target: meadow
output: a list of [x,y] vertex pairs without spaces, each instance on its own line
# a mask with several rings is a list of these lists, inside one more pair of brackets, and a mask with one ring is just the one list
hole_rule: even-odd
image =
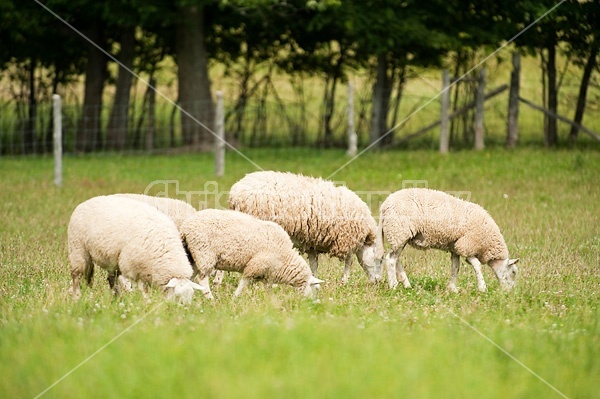
[[144,192],[153,181],[178,180],[178,192],[170,191],[168,195],[182,198],[193,191],[197,207],[209,181],[213,190],[205,198],[209,206],[224,205],[222,194],[255,166],[235,153],[228,152],[225,178],[214,179],[211,154],[65,157],[64,187],[58,188],[52,184],[52,159],[47,157],[0,158],[0,173],[4,184],[0,197],[0,398],[204,397],[209,398],[387,398],[391,397],[444,398],[598,398],[600,331],[598,306],[600,290],[600,159],[597,148],[547,150],[527,146],[515,150],[457,151],[445,156],[426,150],[368,152],[333,175],[348,159],[343,151],[301,148],[243,150],[244,154],[264,169],[286,170],[333,179],[369,198],[374,216],[385,195],[417,180],[433,189],[470,192],[470,199],[485,207],[501,227],[512,257],[520,257],[518,286],[511,293],[502,292],[489,267],[483,269],[489,292],[477,292],[474,272],[463,262],[456,295],[446,290],[450,272],[450,256],[444,252],[407,249],[401,258],[414,288],[390,291],[385,284],[370,285],[356,262],[349,283],[341,285],[342,264],[336,259],[322,258],[319,277],[326,280],[316,302],[300,297],[290,287],[257,284],[236,300],[231,298],[239,277],[228,274],[222,286],[214,288],[214,303],[197,296],[189,307],[167,302],[154,290],[147,299],[137,292],[113,298],[101,270],[96,273],[94,287],[83,290],[81,301],[73,302],[67,292],[70,281],[66,241],[68,218],[77,204],[92,196],[118,192]]

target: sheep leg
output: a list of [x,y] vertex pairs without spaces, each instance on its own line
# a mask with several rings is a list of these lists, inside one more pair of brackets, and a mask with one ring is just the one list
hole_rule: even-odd
[[253,282],[253,278],[246,276],[242,276],[237,287],[235,292],[234,293],[234,297],[238,297],[243,291],[243,290]]
[[201,286],[206,288],[206,290],[204,293],[204,297],[211,300],[215,298],[214,297],[210,289],[209,281],[209,277],[207,273],[202,279],[197,278],[198,282]]
[[401,254],[402,250],[398,251],[391,251],[386,255],[385,260],[385,264],[387,272],[388,278],[388,284],[391,289],[395,289],[397,286],[399,281],[402,282],[405,288],[410,288],[412,287],[404,269],[398,261]]
[[399,261],[396,265],[396,273],[398,281],[402,282],[404,287],[408,289],[412,288],[411,284],[403,267]]
[[471,257],[467,258],[467,260],[472,266],[475,272],[477,280],[478,286],[478,290],[482,292],[486,292],[486,285],[483,276],[481,268],[481,264],[477,258],[475,257]]
[[72,295],[74,299],[79,299],[81,295],[80,282],[80,278],[82,276],[78,273],[71,272],[72,280],[72,282],[69,291],[71,295]]
[[94,266],[90,255],[84,250],[70,250],[69,259],[71,266],[71,271],[72,283],[69,291],[75,299],[79,299],[81,292],[81,278],[84,276],[88,284],[91,284],[91,279],[93,275]]
[[110,289],[114,291],[113,292],[116,296],[118,293],[118,287],[115,285],[118,284],[118,280],[119,272],[117,268],[116,270],[115,270],[111,272],[109,271],[107,276],[107,280],[109,284]]
[[120,296],[124,292],[133,292],[133,285],[131,281],[127,278],[122,275],[117,269],[113,272],[109,273],[108,280],[111,287],[115,296]]
[[390,289],[394,289],[398,286],[398,281],[396,277],[396,272],[397,256],[394,255],[392,251],[385,256],[384,261],[384,265],[387,272],[388,284]]
[[221,284],[223,280],[225,271],[221,270],[217,270],[216,269],[215,274],[213,281],[213,285],[217,285],[217,286]]
[[314,277],[317,277],[318,259],[318,253],[315,251],[308,251],[308,256],[310,268],[312,273]]
[[210,289],[209,277],[213,271],[224,273],[223,271],[214,269],[218,262],[218,260],[215,254],[211,252],[201,252],[195,247],[188,247],[189,254],[194,261],[191,265],[195,265],[192,280],[194,280],[200,285],[205,288],[204,295],[205,299],[215,299]]
[[448,289],[453,292],[458,292],[458,289],[456,285],[458,272],[459,272],[460,264],[460,256],[456,254],[452,253],[451,256],[451,275],[450,282],[448,286]]
[[349,279],[350,272],[353,262],[353,258],[351,253],[350,255],[346,257],[345,262],[344,270],[341,282],[345,285]]

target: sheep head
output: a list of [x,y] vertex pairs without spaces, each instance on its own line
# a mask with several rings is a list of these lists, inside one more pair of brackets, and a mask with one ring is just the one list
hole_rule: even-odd
[[375,283],[381,280],[382,274],[382,259],[377,259],[375,255],[376,248],[374,244],[372,245],[367,245],[363,246],[357,250],[356,254],[359,262],[362,267],[366,273],[369,279],[369,281]]
[[164,287],[165,292],[168,300],[178,300],[182,304],[190,304],[193,296],[194,290],[198,290],[204,293],[206,289],[200,285],[191,281],[191,280],[184,278],[172,278]]
[[313,276],[311,276],[306,285],[304,289],[304,295],[312,299],[316,299],[318,292],[320,288],[320,284],[324,282],[324,280],[321,280]]
[[504,259],[494,260],[489,263],[496,275],[499,281],[501,286],[505,291],[508,291],[515,287],[518,271],[516,265],[519,261],[519,257],[515,259]]

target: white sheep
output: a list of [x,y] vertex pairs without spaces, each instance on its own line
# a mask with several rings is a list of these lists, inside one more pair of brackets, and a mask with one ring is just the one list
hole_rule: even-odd
[[294,248],[291,239],[283,229],[275,223],[260,220],[244,213],[231,210],[206,209],[198,212],[183,225],[181,231],[198,269],[198,276],[209,293],[208,276],[213,269],[238,272],[243,275],[233,296],[239,296],[245,287],[255,280],[264,280],[273,283],[289,284],[307,296],[314,297],[321,281],[313,276],[307,263]]
[[194,272],[183,247],[179,232],[173,221],[154,207],[131,199],[112,196],[100,196],[89,199],[77,206],[71,217],[68,228],[68,248],[72,279],[71,292],[77,299],[80,295],[80,280],[83,275],[87,283],[91,285],[94,269],[94,264],[103,268],[116,277],[118,271],[126,278],[133,281],[138,281],[163,288],[168,298],[175,298],[184,303],[190,303],[194,289],[203,291],[202,287],[190,280]]
[[302,252],[307,252],[312,273],[317,276],[318,258],[319,253],[327,253],[345,262],[342,282],[347,282],[355,253],[370,282],[381,278],[381,262],[375,258],[375,241],[377,225],[367,205],[353,192],[344,186],[335,186],[332,181],[289,173],[269,171],[262,171],[248,174],[232,186],[229,195],[229,207],[265,220],[273,221],[282,226]]
[[508,250],[499,228],[489,214],[479,205],[459,199],[441,191],[419,188],[411,188],[397,191],[389,196],[381,205],[377,242],[377,256],[383,256],[385,239],[389,242],[391,248],[385,258],[390,288],[396,288],[399,279],[407,289],[412,287],[398,258],[407,243],[418,249],[434,248],[451,252],[451,278],[448,288],[453,291],[457,291],[456,282],[461,256],[471,264],[476,274],[479,291],[486,291],[486,286],[481,269],[481,264],[488,264],[493,270],[503,288],[507,290],[515,286],[517,271],[516,263],[520,259],[509,259]]
[[154,207],[171,218],[177,227],[179,229],[187,217],[194,215],[197,211],[193,206],[182,200],[165,197],[156,197],[142,194],[120,193],[118,194],[114,194],[111,196],[133,199],[145,203]]
[[[130,199],[145,203],[154,207],[171,218],[177,227],[179,229],[187,217],[194,215],[197,211],[193,206],[181,200],[164,197],[157,197],[141,194],[123,193],[109,195],[112,196]],[[110,287],[117,293],[121,291],[132,291],[133,286],[131,282],[120,274],[118,270],[114,270],[114,274],[109,272],[108,279]],[[188,252],[188,258],[192,263],[192,260]]]

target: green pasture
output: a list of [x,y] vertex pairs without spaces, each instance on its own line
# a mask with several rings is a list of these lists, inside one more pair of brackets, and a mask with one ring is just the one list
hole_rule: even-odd
[[[102,271],[97,272],[93,288],[83,290],[81,301],[73,302],[66,291],[70,282],[66,243],[67,222],[75,206],[91,196],[119,192],[144,192],[149,185],[151,194],[167,191],[171,197],[190,198],[193,206],[226,204],[226,190],[255,166],[231,151],[227,155],[226,176],[215,180],[212,155],[65,157],[64,187],[53,186],[51,157],[0,158],[0,307],[0,398],[125,398],[503,398],[600,398],[597,379],[600,374],[600,331],[598,306],[600,291],[600,157],[597,149],[545,150],[525,146],[515,151],[458,151],[443,157],[432,151],[367,152],[330,178],[345,183],[370,203],[374,214],[387,193],[417,182],[445,191],[463,191],[489,211],[503,232],[512,257],[520,257],[518,287],[508,294],[501,291],[489,267],[484,270],[489,292],[477,293],[474,272],[463,262],[456,295],[446,290],[450,271],[450,255],[441,252],[407,249],[401,258],[414,288],[390,291],[385,284],[370,285],[357,264],[346,286],[339,283],[343,268],[337,259],[322,258],[319,277],[326,280],[317,303],[300,297],[290,287],[255,285],[237,300],[231,298],[239,277],[228,274],[223,285],[214,289],[216,300],[210,303],[197,296],[189,307],[164,302],[160,292],[152,292],[147,300],[138,292],[113,299]],[[264,169],[286,170],[328,177],[349,159],[341,150],[302,149],[244,149],[244,154]]]

